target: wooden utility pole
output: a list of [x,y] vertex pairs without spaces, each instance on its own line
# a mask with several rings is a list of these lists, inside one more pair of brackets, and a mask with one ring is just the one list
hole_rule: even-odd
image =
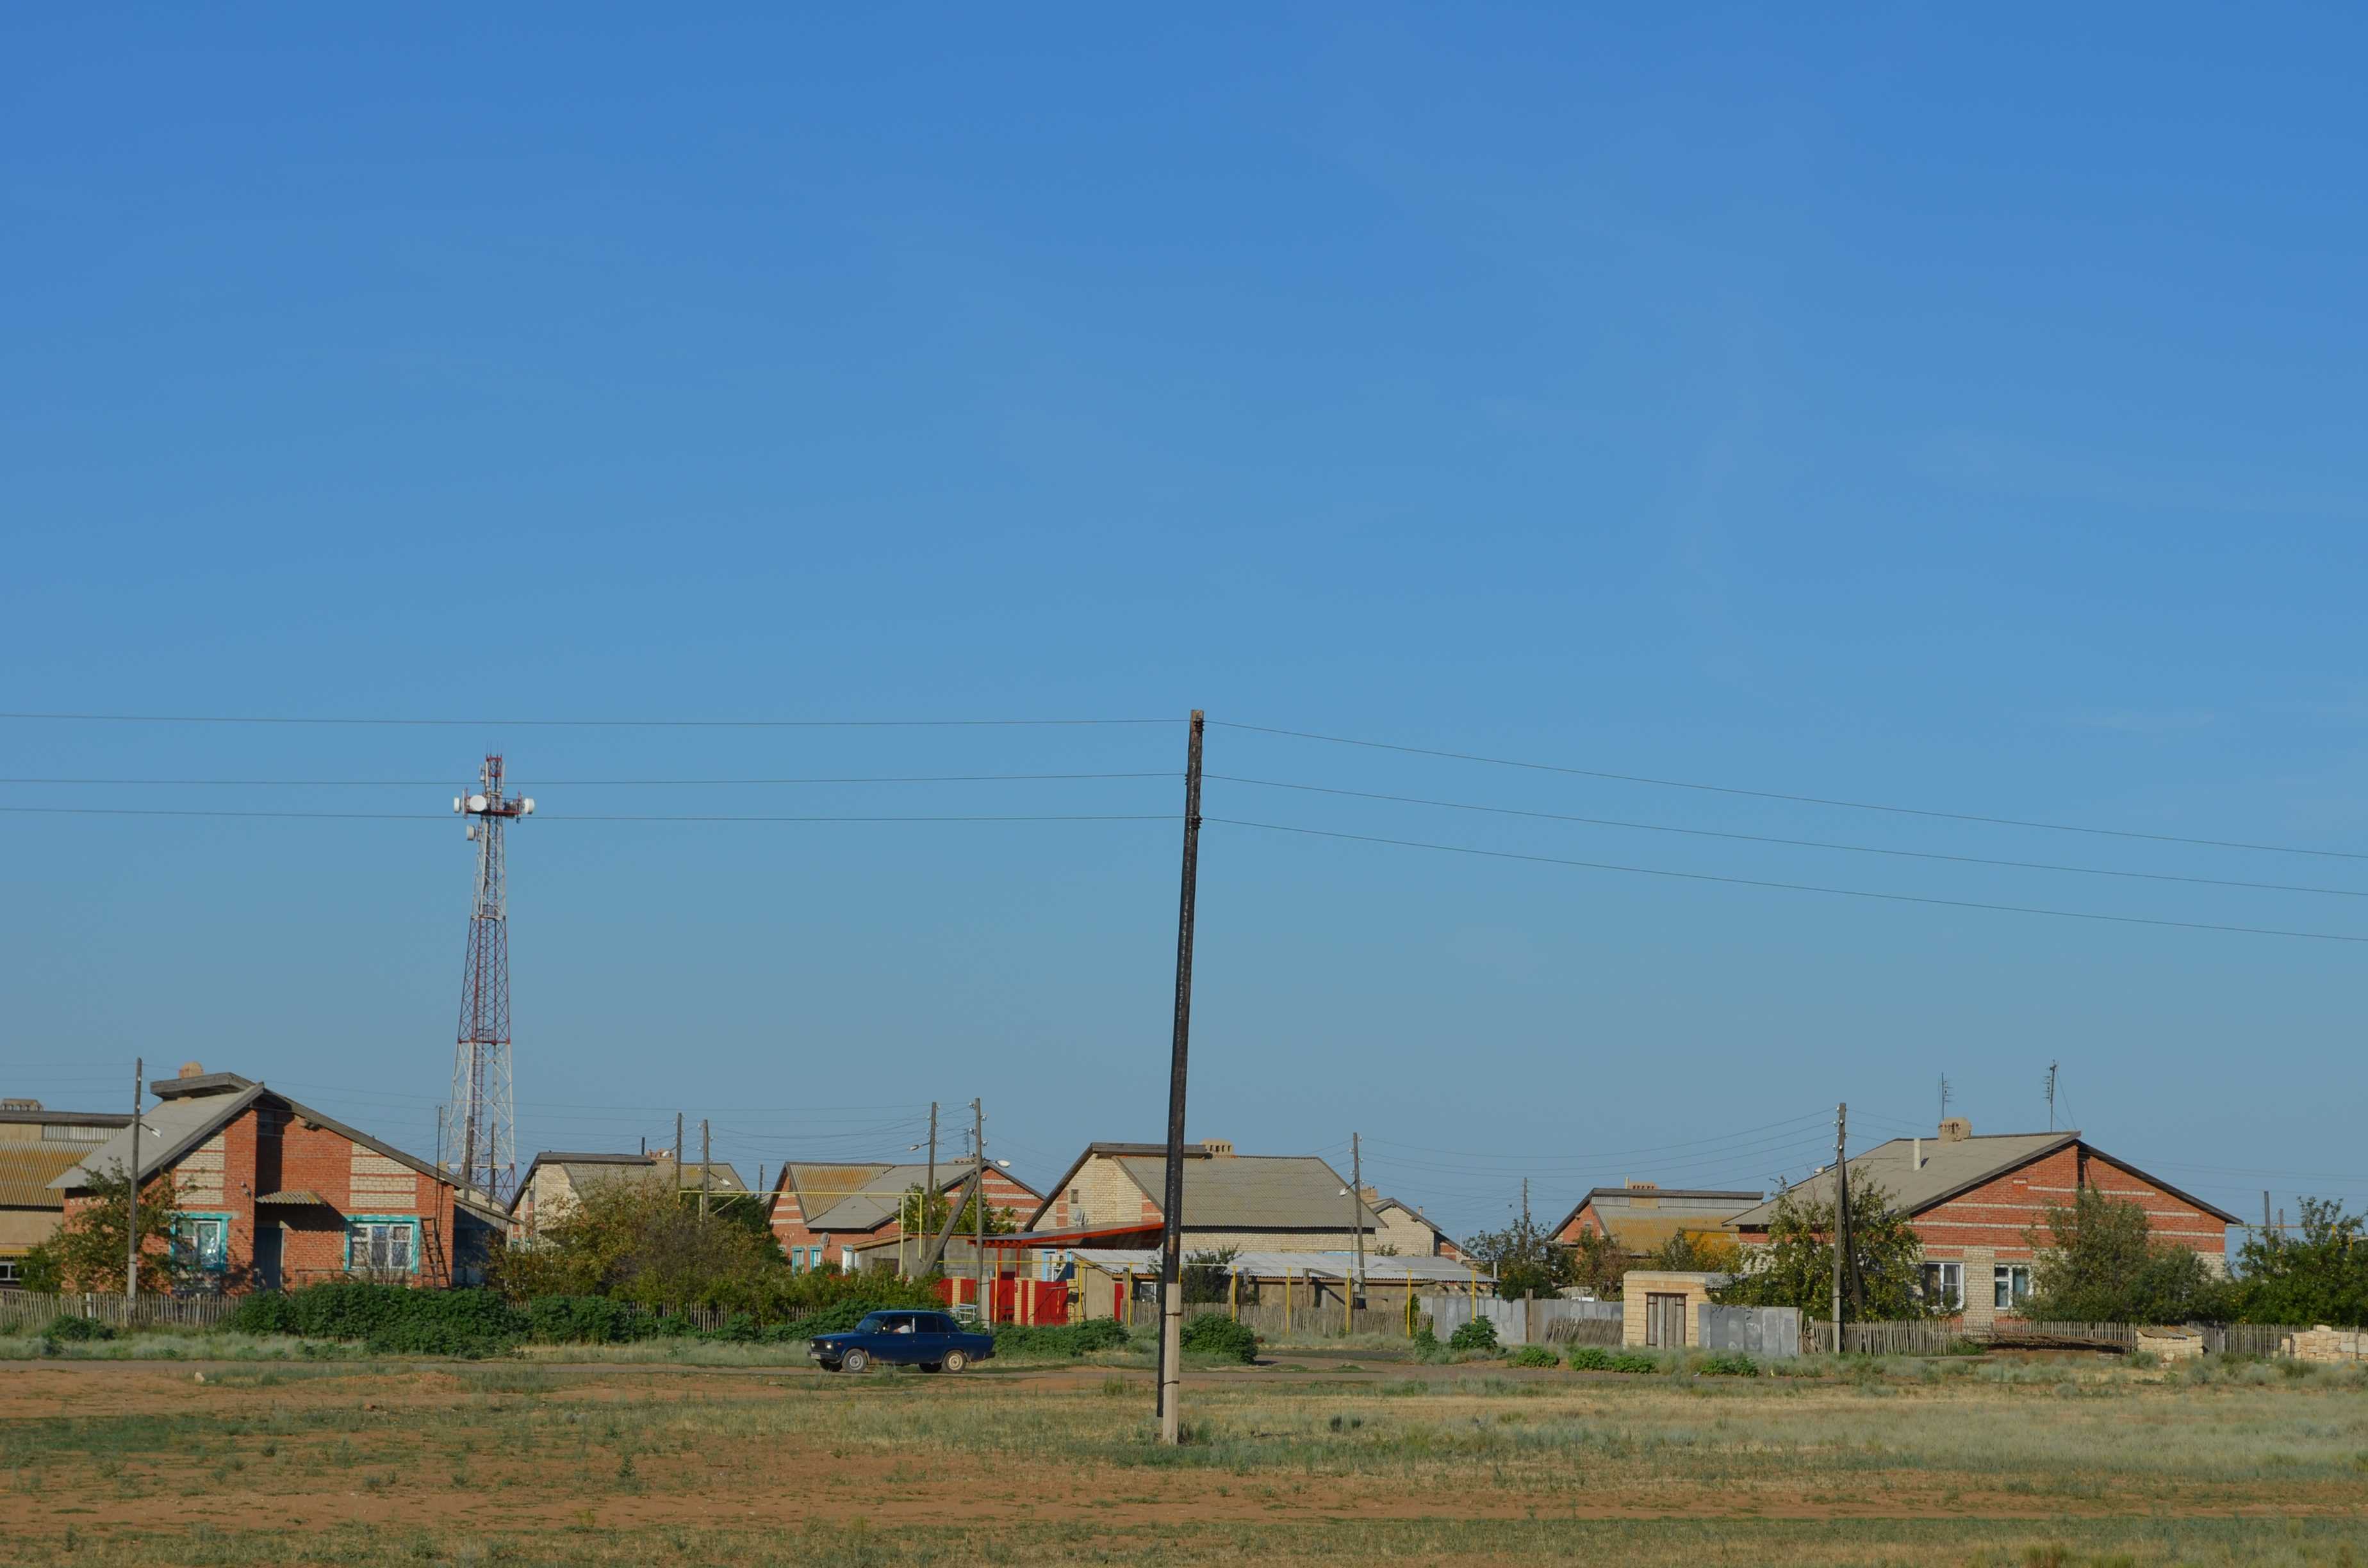
[[928,1205],[939,1198],[936,1177],[939,1115],[939,1102],[932,1101],[930,1108],[926,1186],[915,1223],[916,1233],[926,1233],[929,1228],[927,1217]]
[[1158,1415],[1161,1442],[1173,1446],[1179,1441],[1180,1336],[1182,1324],[1181,1231],[1190,1023],[1205,713],[1194,709],[1190,719],[1171,1055],[1171,1071],[1163,1204],[1161,1273],[1161,1333],[1158,1355]]
[[1836,1190],[1833,1218],[1834,1260],[1831,1290],[1831,1311],[1835,1330],[1835,1352],[1839,1355],[1843,1349],[1843,1301],[1846,1264],[1849,1249],[1849,1221],[1846,1157],[1846,1130],[1847,1102],[1838,1105],[1835,1166]]
[[144,1058],[136,1058],[131,1123],[131,1165],[127,1200],[127,1260],[126,1296],[135,1302],[137,1298],[140,1247],[139,1235],[140,1143]]
[[709,1119],[702,1118],[701,1128],[702,1170],[699,1211],[700,1218],[703,1222],[709,1214],[712,1182],[712,1148]]
[[1352,1131],[1352,1250],[1354,1268],[1349,1290],[1351,1308],[1362,1290],[1365,1269],[1362,1220],[1364,1216],[1360,1143],[1360,1135]]
[[982,1324],[992,1327],[992,1305],[987,1295],[985,1241],[985,1180],[987,1167],[984,1145],[982,1100],[974,1098],[972,1104],[974,1115],[973,1150],[977,1164],[977,1179],[973,1188],[974,1251],[974,1278],[977,1282]]
[[683,1162],[684,1147],[684,1114],[677,1110],[673,1163],[673,1172],[677,1199],[683,1186],[680,1168]]

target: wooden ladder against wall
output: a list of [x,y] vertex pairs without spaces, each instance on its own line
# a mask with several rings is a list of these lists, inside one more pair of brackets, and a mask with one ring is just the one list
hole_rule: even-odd
[[421,1279],[434,1287],[449,1289],[451,1285],[450,1260],[443,1238],[438,1216],[431,1213],[420,1216],[423,1257],[419,1259]]

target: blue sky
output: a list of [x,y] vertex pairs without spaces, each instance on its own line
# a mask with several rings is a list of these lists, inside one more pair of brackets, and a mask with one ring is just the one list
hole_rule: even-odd
[[[1773,19],[1747,8],[1637,19],[1371,6],[1147,17],[908,10],[837,24],[718,9],[695,24],[586,7],[561,18],[104,10],[14,20],[3,154],[0,705],[10,711],[466,719],[1212,718],[1747,789],[2368,855],[2358,603],[2368,551],[2356,18],[2164,8]],[[1754,1187],[1814,1163],[1837,1099],[1869,1137],[1930,1126],[1943,1073],[1978,1131],[2044,1127],[2043,1072],[2061,1061],[2066,1113],[2109,1148],[2245,1213],[2313,1191],[2361,1199],[2358,946],[1828,897],[1278,834],[1224,823],[1204,839],[1192,1131],[1276,1153],[1366,1146],[1379,1184],[1469,1230],[1626,1176]],[[543,803],[512,845],[521,1146],[616,1147],[706,1116],[734,1160],[902,1152],[928,1100],[986,1099],[992,1149],[1042,1180],[1089,1138],[1156,1137],[1163,1121],[1179,789],[1174,778],[664,788],[575,780],[1173,771],[1181,728],[719,729],[142,724],[0,720],[8,778],[287,780],[243,785],[0,784],[8,805],[434,813],[494,748]],[[244,1071],[423,1148],[449,1076],[470,848],[445,821],[6,814],[0,1057],[11,1093],[111,1104],[133,1054]],[[2368,937],[2356,860],[2012,829],[1458,763],[1214,727],[1210,815],[1707,875]],[[1247,778],[1741,834],[2333,890],[2276,892],[1809,849],[1278,790]],[[1162,814],[1094,823],[616,823],[586,816]]]

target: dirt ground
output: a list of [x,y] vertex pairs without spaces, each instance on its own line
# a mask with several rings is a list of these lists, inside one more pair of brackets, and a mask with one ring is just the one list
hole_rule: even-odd
[[[1149,1377],[1098,1367],[843,1378],[807,1369],[424,1366],[402,1369],[90,1361],[0,1369],[0,1438],[6,1442],[6,1534],[21,1549],[159,1528],[285,1540],[293,1562],[311,1531],[433,1528],[455,1539],[529,1540],[572,1530],[631,1541],[680,1529],[1005,1529],[1087,1519],[1110,1532],[1497,1521],[1986,1521],[1993,1526],[2137,1520],[2328,1521],[2350,1529],[2368,1518],[2368,1395],[2294,1407],[2294,1438],[2209,1474],[2178,1458],[2149,1465],[2146,1429],[2212,1418],[2256,1437],[2269,1406],[2124,1389],[2112,1410],[2053,1392],[1757,1388],[1678,1393],[1637,1388],[1641,1380],[1464,1368],[1258,1369],[1194,1375],[1184,1395],[1206,1454],[1179,1464],[1144,1445]],[[2021,1464],[2007,1447],[1950,1435],[1979,1418],[2011,1435],[2017,1420],[2072,1420],[2129,1434],[2127,1447],[2066,1477]]]

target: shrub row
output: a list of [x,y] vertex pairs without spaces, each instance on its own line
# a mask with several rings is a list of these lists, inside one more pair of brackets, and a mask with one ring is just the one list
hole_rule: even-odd
[[1203,1312],[1190,1318],[1182,1326],[1179,1340],[1182,1350],[1247,1363],[1255,1360],[1258,1340],[1253,1329],[1219,1312]]
[[661,1338],[696,1337],[721,1342],[787,1344],[853,1327],[867,1312],[900,1303],[857,1299],[843,1300],[811,1316],[786,1324],[762,1324],[752,1315],[735,1312],[715,1330],[698,1330],[686,1318],[641,1312],[628,1303],[599,1296],[545,1296],[516,1307],[490,1290],[427,1290],[359,1281],[330,1281],[287,1292],[259,1292],[244,1298],[222,1325],[232,1331],[361,1343],[373,1354],[481,1357],[506,1353],[521,1343],[606,1345]]
[[1076,1324],[1041,1325],[1000,1324],[992,1330],[998,1356],[1081,1357],[1093,1352],[1124,1347],[1131,1341],[1127,1326],[1112,1319],[1097,1319]]

